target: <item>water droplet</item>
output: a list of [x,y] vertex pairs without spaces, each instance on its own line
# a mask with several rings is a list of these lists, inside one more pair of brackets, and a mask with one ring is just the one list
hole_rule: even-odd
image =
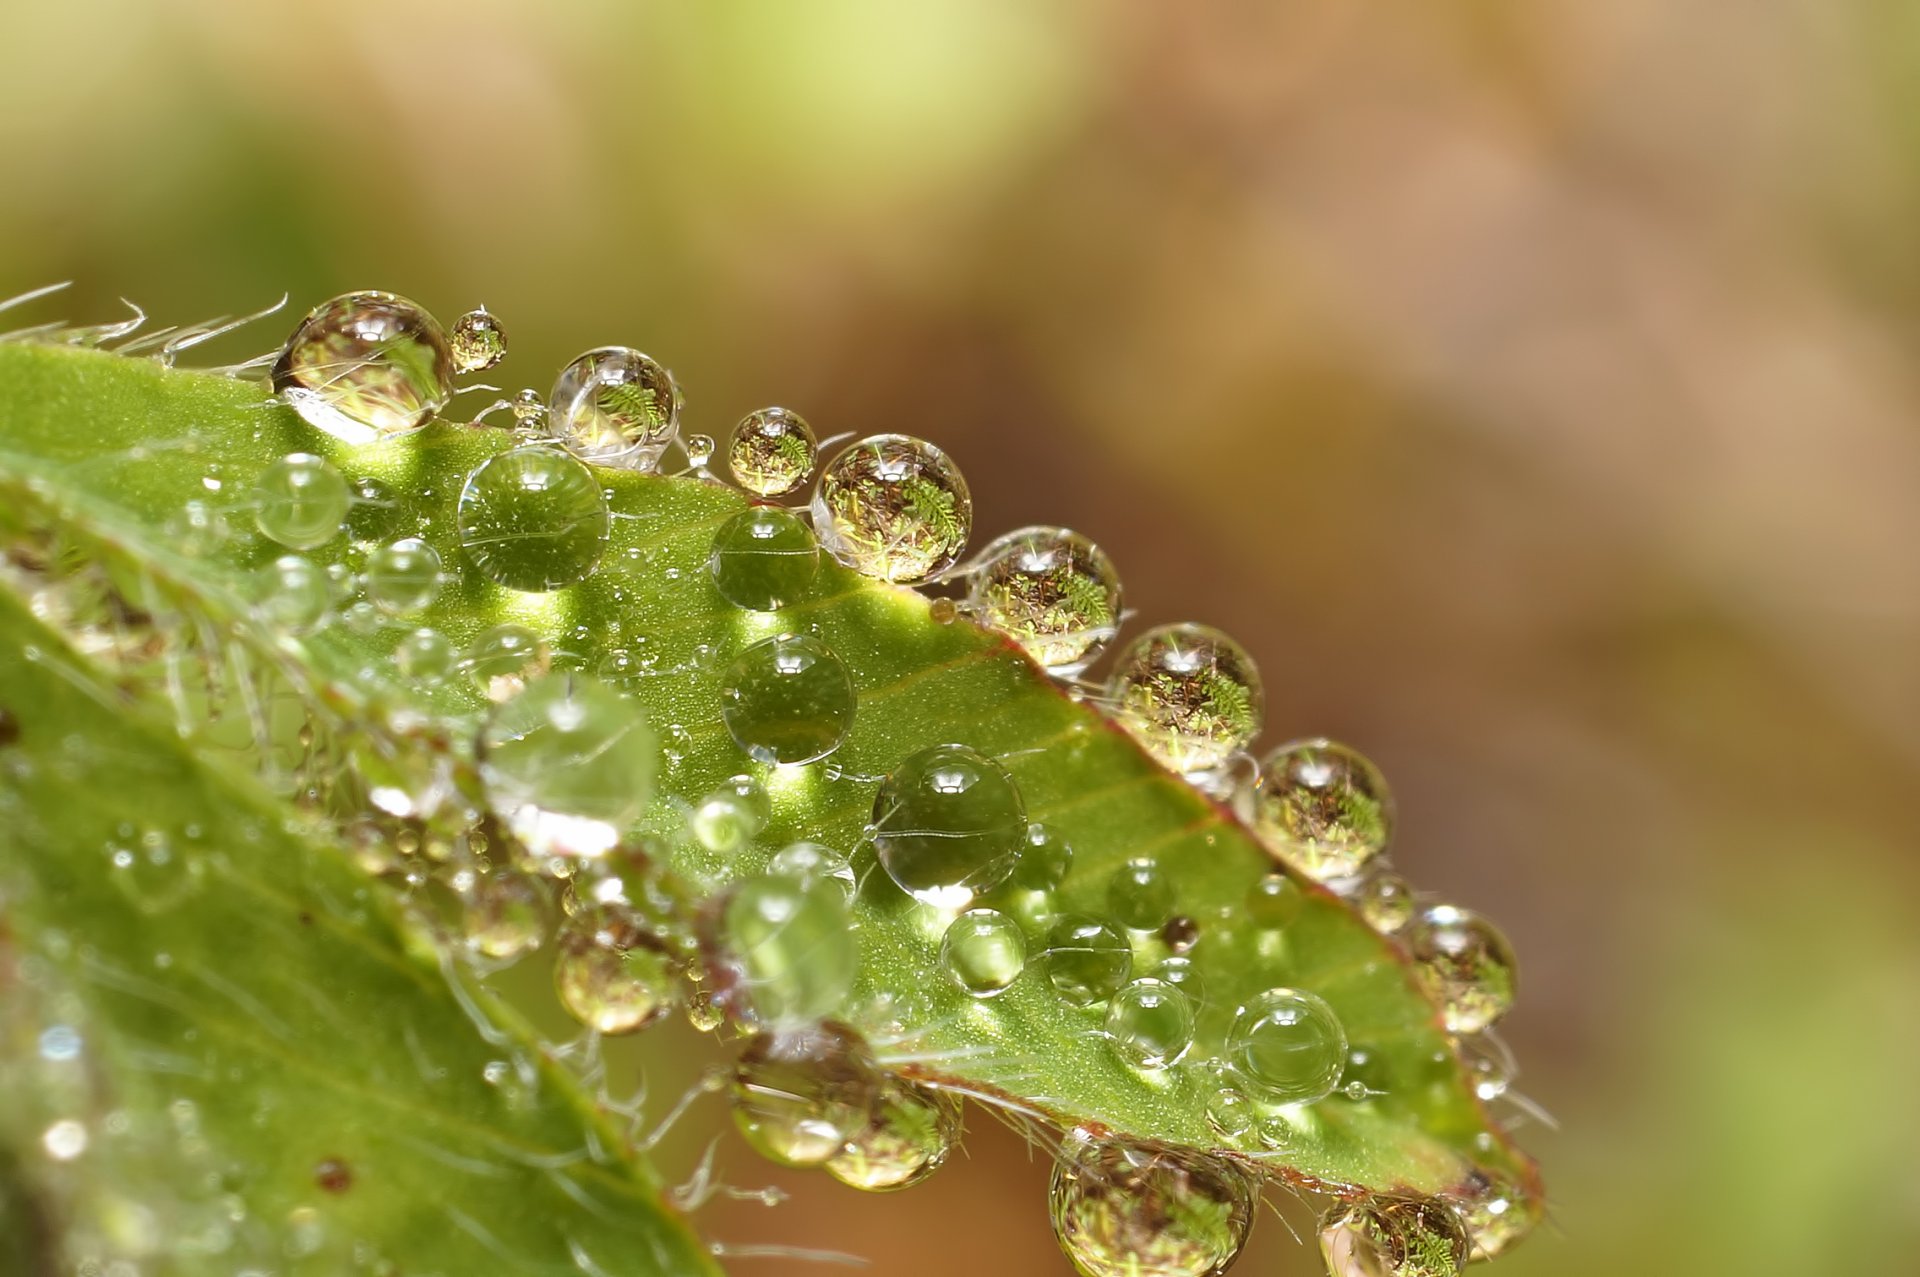
[[1176,953],[1163,960],[1153,972],[1155,977],[1182,989],[1198,1007],[1205,1001],[1205,987],[1197,966],[1189,956]]
[[517,694],[528,682],[547,672],[551,658],[547,645],[535,632],[519,624],[507,623],[488,629],[475,639],[462,663],[475,685],[493,701],[504,701]]
[[690,828],[697,842],[709,851],[724,855],[731,855],[748,845],[763,829],[770,817],[770,808],[766,793],[749,777],[735,777],[725,786],[706,797],[695,809],[690,818]]
[[961,1131],[961,1105],[951,1096],[902,1078],[887,1077],[873,1100],[868,1123],[848,1139],[844,1148],[824,1164],[829,1173],[844,1184],[867,1191],[892,1191],[918,1184],[939,1168],[959,1142]]
[[181,553],[190,557],[202,557],[215,552],[229,540],[231,533],[224,514],[218,509],[201,500],[194,499],[186,502],[168,521],[166,530],[169,541]]
[[1093,542],[1075,532],[1055,527],[1029,527],[1001,536],[982,551],[970,578],[968,599],[982,622],[1014,639],[1041,666],[1062,676],[1077,673],[1093,660],[1117,632],[1122,603],[1120,580],[1108,557]]
[[559,934],[554,969],[555,990],[561,1003],[573,1018],[605,1035],[636,1033],[670,1012],[677,998],[678,963],[665,943],[619,907],[596,907],[569,919]]
[[814,527],[826,549],[845,565],[866,576],[902,583],[921,582],[949,568],[961,554],[971,530],[972,505],[966,482],[950,459],[931,444],[903,435],[878,435],[853,444],[836,456],[824,470],[812,503]]
[[1508,941],[1491,922],[1470,911],[1442,904],[1423,911],[1408,928],[1405,939],[1422,983],[1440,1007],[1447,1031],[1460,1034],[1477,1032],[1493,1024],[1509,1010],[1515,998],[1518,965]]
[[848,1140],[868,1125],[881,1077],[864,1042],[846,1025],[831,1022],[756,1034],[747,1044],[735,1066],[732,1090],[735,1122],[748,1143],[768,1159],[791,1167],[819,1167],[840,1153]]
[[1228,1037],[1227,1056],[1243,1084],[1274,1104],[1309,1104],[1324,1098],[1336,1088],[1346,1063],[1347,1041],[1344,1027],[1330,1006],[1314,993],[1289,988],[1275,988],[1258,995],[1240,1008]]
[[547,905],[544,890],[538,881],[521,874],[498,872],[479,879],[466,901],[463,922],[468,945],[486,957],[502,960],[517,957],[536,949],[544,938]]
[[477,749],[489,806],[536,856],[565,855],[593,857],[605,854],[640,814],[651,796],[659,758],[658,745],[637,703],[588,676],[565,673],[533,681],[524,690],[495,709],[481,733]]
[[1372,875],[1361,885],[1355,899],[1355,905],[1364,920],[1377,932],[1384,935],[1395,934],[1404,928],[1413,918],[1417,908],[1413,890],[1404,878],[1389,872],[1380,872]]
[[66,1025],[54,1025],[43,1031],[39,1036],[38,1050],[42,1059],[57,1062],[68,1062],[79,1058],[83,1045],[82,1035],[75,1029]]
[[1161,940],[1174,955],[1184,955],[1198,943],[1201,933],[1199,923],[1193,918],[1183,915],[1178,915],[1168,919],[1161,929]]
[[450,399],[453,361],[445,334],[430,313],[409,300],[384,292],[366,291],[339,296],[312,310],[286,344],[273,370],[273,388],[312,426],[352,444],[419,428]]
[[1457,1277],[1468,1262],[1469,1242],[1463,1222],[1451,1208],[1437,1201],[1408,1198],[1376,1197],[1357,1203],[1336,1206],[1321,1220],[1320,1247],[1331,1277]]
[[295,634],[314,629],[327,615],[333,602],[333,589],[324,571],[306,558],[288,555],[277,559],[258,570],[255,580],[260,617],[271,624]]
[[778,507],[756,505],[732,517],[717,530],[707,565],[717,591],[732,605],[753,611],[772,612],[805,596],[819,572],[820,550],[811,530],[794,514]]
[[459,538],[464,552],[488,579],[510,589],[538,592],[559,589],[584,579],[596,569],[609,540],[611,521],[606,496],[590,470],[579,461],[545,445],[527,445],[498,454],[471,472],[456,507]]
[[534,389],[524,388],[515,393],[508,405],[517,429],[526,434],[544,434],[548,418],[548,411],[545,400]]
[[802,841],[792,844],[780,850],[769,861],[767,873],[794,879],[804,883],[827,882],[840,890],[844,899],[851,900],[856,884],[855,873],[847,858],[836,850],[819,843]]
[[929,747],[906,758],[881,784],[874,800],[872,841],[880,864],[900,888],[923,902],[945,908],[963,908],[977,895],[990,890],[1011,875],[1026,840],[1028,825],[1023,801],[1011,776],[997,762],[964,745],[948,744]]
[[80,1156],[89,1145],[89,1133],[82,1123],[73,1119],[62,1119],[51,1124],[42,1135],[42,1145],[49,1156],[58,1161],[70,1161]]
[[1132,950],[1125,936],[1116,926],[1089,915],[1067,913],[1056,921],[1050,932],[1045,956],[1048,978],[1057,992],[1071,1004],[1086,1006],[1106,1000],[1128,981],[1132,968]]
[[810,426],[795,412],[774,406],[751,413],[735,426],[729,450],[729,465],[740,487],[764,498],[787,494],[801,485],[815,465],[817,444]]
[[1227,1269],[1243,1250],[1252,1227],[1255,1193],[1249,1175],[1223,1159],[1189,1149],[1078,1137],[1069,1141],[1054,1169],[1050,1199],[1052,1223],[1060,1245],[1083,1277],[1210,1277]]
[[1372,763],[1350,748],[1322,738],[1285,744],[1270,754],[1262,765],[1255,802],[1256,827],[1276,853],[1307,877],[1324,882],[1358,872],[1386,846],[1394,819],[1391,798],[1383,777]]
[[1060,830],[1040,822],[1034,822],[1028,827],[1026,840],[1011,877],[1013,885],[1027,890],[1050,891],[1062,882],[1070,869],[1073,859],[1073,848]]
[[959,987],[977,998],[991,998],[1008,988],[1023,971],[1027,954],[1026,939],[1018,923],[1001,912],[989,909],[973,909],[958,915],[948,927],[941,944],[941,963],[948,974]]
[[958,617],[958,607],[952,598],[935,598],[929,604],[929,619],[940,625],[951,625]]
[[507,336],[498,319],[482,306],[459,316],[449,332],[449,343],[454,371],[464,376],[491,369],[503,360],[507,352]]
[[756,1019],[776,1026],[802,1024],[826,1017],[841,1008],[859,971],[859,954],[843,895],[837,886],[771,875],[744,880],[730,895],[724,908],[723,923],[727,944]]
[[273,463],[257,478],[254,495],[256,524],[262,535],[288,548],[302,550],[317,548],[338,535],[348,514],[351,492],[342,474],[324,458],[298,452]]
[[348,605],[340,614],[342,623],[349,631],[358,635],[367,636],[376,633],[383,624],[382,613],[371,602],[360,600]]
[[1283,873],[1276,872],[1264,876],[1255,882],[1248,892],[1246,903],[1248,915],[1256,927],[1269,930],[1282,930],[1297,918],[1305,902],[1305,895],[1301,888]]
[[1126,927],[1138,930],[1155,930],[1164,925],[1172,915],[1174,904],[1173,883],[1153,857],[1135,857],[1115,869],[1109,880],[1108,905],[1116,920]]
[[681,393],[667,369],[647,355],[626,347],[603,347],[582,354],[561,371],[548,397],[548,427],[551,435],[579,457],[602,465],[651,470],[675,436],[682,402]]
[[783,635],[752,644],[726,669],[721,690],[721,716],[732,738],[749,756],[762,763],[802,764],[826,757],[842,745],[853,723],[856,699],[851,676],[844,663],[823,641],[811,635]]
[[1474,1171],[1465,1192],[1446,1195],[1446,1202],[1459,1212],[1470,1239],[1472,1260],[1478,1261],[1496,1258],[1529,1235],[1541,1221],[1541,1209],[1516,1182],[1482,1171]]
[[1175,986],[1155,978],[1141,978],[1121,987],[1109,1000],[1104,1028],[1110,1045],[1126,1061],[1140,1070],[1161,1070],[1175,1064],[1193,1044],[1195,1010],[1187,994]]
[[685,436],[682,445],[690,467],[697,471],[705,468],[711,462],[716,450],[715,440],[709,435],[696,433]]
[[1259,732],[1264,706],[1262,686],[1255,665],[1242,647],[1220,631],[1194,623],[1156,627],[1134,640],[1119,657],[1107,691],[1117,719],[1155,760],[1180,773],[1204,772],[1220,767]]
[[1248,1139],[1255,1130],[1257,1116],[1253,1105],[1244,1092],[1229,1084],[1223,1083],[1209,1090],[1206,1106],[1206,1116],[1210,1126],[1224,1141],[1237,1142]]
[[442,560],[432,546],[418,538],[407,538],[375,549],[368,557],[364,578],[367,600],[388,615],[403,615],[422,610],[431,605],[440,592]]
[[348,536],[357,544],[364,546],[378,544],[391,539],[413,522],[411,512],[390,485],[375,477],[365,474],[354,476],[349,482],[352,495],[346,521]]

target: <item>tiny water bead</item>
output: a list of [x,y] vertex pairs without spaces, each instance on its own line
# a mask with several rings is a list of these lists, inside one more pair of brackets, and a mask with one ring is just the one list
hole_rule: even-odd
[[848,1138],[843,1149],[825,1162],[825,1169],[835,1178],[852,1187],[875,1192],[899,1190],[923,1181],[942,1166],[961,1139],[962,1106],[951,1096],[903,1078],[887,1077],[881,1083],[866,1125]]
[[364,586],[368,601],[387,615],[404,615],[422,610],[431,605],[440,593],[443,564],[440,555],[431,545],[419,538],[406,538],[376,549],[368,556],[364,576]]
[[1456,1034],[1476,1033],[1497,1022],[1512,1006],[1516,993],[1517,963],[1508,941],[1491,922],[1472,912],[1447,904],[1426,909],[1407,928],[1405,938],[1422,984],[1440,1007],[1445,1028]]
[[1256,1193],[1249,1175],[1225,1160],[1196,1150],[1072,1136],[1055,1165],[1050,1195],[1051,1219],[1057,1240],[1081,1277],[1209,1277],[1224,1272],[1242,1252],[1253,1226]]
[[803,483],[816,463],[817,444],[812,429],[798,414],[781,407],[769,407],[749,414],[735,426],[729,447],[728,464],[741,488],[762,497],[777,497],[793,491]]
[[1319,1230],[1320,1246],[1331,1277],[1457,1277],[1468,1263],[1469,1241],[1462,1219],[1446,1204],[1425,1199],[1382,1197],[1336,1207],[1323,1218]]
[[1177,915],[1168,919],[1160,930],[1160,938],[1174,956],[1187,954],[1199,941],[1201,934],[1200,924],[1194,919],[1184,915]]
[[679,996],[680,963],[662,939],[617,908],[599,907],[584,912],[569,920],[560,932],[554,966],[554,983],[559,1000],[572,1017],[603,1035],[616,1036],[643,1030],[671,1011]]
[[682,395],[668,370],[649,356],[630,348],[611,346],[588,351],[569,363],[557,377],[548,399],[548,427],[551,435],[577,456],[597,464],[645,470],[653,469],[677,432]]
[[547,912],[545,891],[537,880],[518,873],[498,872],[479,878],[465,902],[463,925],[467,944],[485,957],[501,960],[517,957],[538,947],[544,937]]
[[821,881],[806,882],[783,876],[768,875],[749,879],[736,886],[724,906],[722,922],[727,949],[735,965],[756,1021],[776,1026],[803,1025],[840,1010],[859,971],[859,953],[843,894],[837,885]]
[[940,953],[942,966],[954,983],[975,998],[990,998],[1004,991],[1017,979],[1026,965],[1027,949],[1025,936],[1019,924],[1005,914],[989,909],[971,909],[957,916],[944,933]]
[[1268,930],[1281,930],[1291,924],[1299,915],[1305,903],[1305,895],[1301,888],[1283,873],[1274,872],[1258,879],[1247,892],[1246,913],[1256,927]]
[[1254,1133],[1258,1115],[1252,1102],[1245,1093],[1230,1084],[1222,1082],[1209,1088],[1206,1104],[1206,1117],[1210,1127],[1225,1141],[1234,1142],[1245,1140]]
[[724,672],[721,691],[721,712],[726,728],[740,748],[758,762],[800,765],[823,758],[840,748],[852,727],[857,697],[846,664],[821,639],[805,633],[768,638],[745,649]]
[[526,445],[493,456],[469,475],[459,498],[456,515],[460,543],[467,556],[490,581],[510,589],[533,592],[553,591],[587,578],[599,564],[610,535],[611,519],[606,496],[587,465],[546,445]]
[[1463,1192],[1446,1195],[1447,1204],[1456,1210],[1465,1226],[1471,1246],[1471,1257],[1475,1262],[1496,1258],[1531,1234],[1541,1221],[1542,1211],[1536,1199],[1528,1195],[1518,1183],[1484,1171],[1475,1170]]
[[1135,980],[1121,988],[1109,999],[1104,1029],[1110,1045],[1127,1062],[1141,1070],[1165,1070],[1184,1056],[1193,1043],[1195,1011],[1191,1000],[1180,987],[1151,977]]
[[865,576],[898,583],[922,582],[954,565],[971,532],[972,503],[965,480],[947,455],[929,443],[903,435],[879,435],[854,443],[835,457],[823,471],[812,502],[813,522],[823,546],[842,563]]
[[1392,830],[1393,808],[1390,793],[1379,770],[1363,756],[1348,747],[1322,738],[1281,745],[1262,763],[1256,798],[1256,827],[1274,850],[1303,874],[1322,882],[1355,874],[1385,848]]
[[476,638],[460,664],[477,688],[495,702],[503,701],[518,693],[530,681],[544,674],[550,666],[551,656],[548,646],[539,635],[527,627],[512,622],[489,628]]
[[262,535],[289,549],[310,550],[325,544],[340,533],[349,511],[352,496],[346,480],[332,464],[318,456],[296,452],[273,463],[257,479],[254,492],[255,523]]
[[1362,883],[1355,897],[1355,906],[1365,921],[1378,933],[1388,936],[1400,932],[1413,918],[1417,910],[1413,889],[1404,877],[1388,872],[1377,872]]
[[303,633],[319,626],[331,609],[334,597],[333,587],[325,571],[308,559],[289,554],[264,565],[255,574],[254,587],[259,616],[270,624],[293,633]]
[[771,815],[769,799],[764,790],[751,777],[737,776],[707,796],[696,806],[689,820],[689,827],[697,842],[709,851],[729,856],[747,846],[765,827]]
[[708,562],[709,573],[719,594],[734,606],[752,611],[773,612],[804,597],[816,578],[820,567],[820,548],[812,532],[799,517],[777,506],[755,506],[730,518],[716,532]]
[[346,521],[347,534],[353,542],[364,547],[387,541],[413,526],[413,515],[409,507],[388,483],[371,475],[361,474],[350,479],[351,499]]
[[479,736],[478,755],[489,806],[536,855],[600,856],[608,852],[639,815],[650,798],[659,761],[658,743],[637,702],[585,675],[565,674],[538,679],[494,710]]
[[1132,971],[1132,949],[1125,935],[1112,924],[1085,914],[1066,914],[1056,921],[1049,933],[1045,960],[1048,979],[1061,997],[1073,1005],[1088,1006],[1106,1000],[1125,984]]
[[975,896],[991,890],[1011,874],[1026,842],[1028,826],[1024,802],[1012,777],[998,763],[966,745],[944,743],[910,755],[881,783],[874,801],[872,841],[880,864],[901,889],[924,903],[945,908],[964,908]]
[[1116,920],[1126,927],[1137,930],[1155,930],[1166,924],[1174,912],[1174,885],[1157,860],[1151,857],[1136,857],[1129,860],[1114,870],[1108,885],[1108,906]]
[[970,577],[968,598],[975,614],[987,625],[1015,640],[1040,666],[1059,674],[1075,674],[1093,660],[1117,632],[1122,605],[1121,583],[1111,561],[1092,541],[1067,529],[1040,526],[1021,529],[998,538],[982,551]]
[[1032,891],[1050,891],[1063,881],[1072,865],[1073,851],[1071,844],[1059,830],[1042,822],[1034,822],[1028,827],[1026,840],[1010,879],[1013,886]]
[[439,323],[423,308],[405,298],[379,291],[360,291],[337,297],[312,310],[285,345],[272,371],[272,386],[307,423],[347,442],[356,444],[416,429],[446,405],[452,393],[453,355]]
[[819,843],[802,841],[785,846],[768,861],[767,873],[789,878],[805,883],[826,882],[840,890],[844,899],[851,899],[856,885],[855,873],[847,857],[836,850]]
[[1118,720],[1153,759],[1178,772],[1190,774],[1218,769],[1258,734],[1265,706],[1261,681],[1252,660],[1242,647],[1220,631],[1201,625],[1184,623],[1158,627],[1136,638],[1120,656],[1107,690]]
[[506,333],[497,318],[482,306],[462,315],[456,320],[449,333],[449,345],[455,373],[467,375],[489,370],[501,362],[507,353]]
[[1243,1085],[1273,1104],[1310,1104],[1325,1098],[1338,1086],[1348,1055],[1345,1029],[1331,1007],[1316,994],[1291,988],[1275,988],[1256,996],[1240,1008],[1227,1040],[1227,1057]]
[[771,1161],[795,1168],[820,1167],[842,1152],[848,1140],[867,1127],[883,1079],[864,1041],[851,1029],[835,1021],[755,1034],[736,1061],[731,1085],[735,1123],[748,1143]]

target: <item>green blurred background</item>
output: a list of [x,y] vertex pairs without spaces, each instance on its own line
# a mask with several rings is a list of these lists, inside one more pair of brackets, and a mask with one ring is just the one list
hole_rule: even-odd
[[[748,408],[786,402],[825,432],[908,430],[951,450],[974,484],[981,537],[1030,521],[1072,524],[1109,548],[1144,619],[1216,622],[1254,650],[1270,688],[1269,739],[1323,732],[1351,739],[1383,763],[1401,798],[1400,867],[1427,889],[1497,916],[1523,957],[1522,1005],[1508,1023],[1528,1091],[1564,1123],[1524,1134],[1548,1168],[1557,1221],[1494,1272],[1911,1275],[1920,1263],[1920,570],[1920,7],[1894,0],[1297,0],[1199,5],[867,0],[691,4],[15,0],[0,6],[0,295],[71,277],[70,319],[109,318],[123,294],[172,322],[374,285],[413,295],[445,317],[484,301],[513,333],[504,384],[541,386],[578,349],[620,341],[663,357],[686,384],[692,428],[721,434]],[[819,1177],[785,1177],[799,1204],[709,1207],[699,1218],[715,1237],[854,1250],[883,1274],[1063,1273],[1045,1225],[1046,1164],[976,1113],[966,1159],[902,1197],[869,1199]],[[1318,1262],[1269,1219],[1240,1273],[1310,1273]],[[774,1179],[730,1138],[720,1154],[736,1184]],[[782,1258],[740,1272],[811,1272]]]

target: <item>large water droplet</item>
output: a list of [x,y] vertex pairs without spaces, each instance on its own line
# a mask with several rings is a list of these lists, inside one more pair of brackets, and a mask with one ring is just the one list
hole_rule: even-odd
[[859,952],[842,892],[834,885],[771,875],[748,879],[735,888],[724,907],[723,922],[726,942],[756,1020],[778,1026],[802,1024],[828,1016],[841,1009],[859,971]]
[[1018,923],[996,910],[975,908],[957,916],[944,933],[941,949],[941,964],[956,984],[974,997],[990,998],[1007,989],[1023,971],[1027,954],[1026,939]]
[[1174,907],[1174,885],[1157,860],[1151,857],[1134,857],[1115,869],[1109,881],[1108,905],[1115,919],[1125,926],[1137,930],[1156,930],[1165,925],[1172,916]]
[[873,1101],[868,1123],[849,1138],[843,1150],[825,1162],[827,1171],[842,1182],[865,1191],[892,1191],[920,1183],[938,1169],[958,1145],[961,1131],[961,1105],[951,1096],[896,1076],[884,1079]]
[[1109,998],[1105,1027],[1108,1042],[1121,1057],[1140,1070],[1166,1069],[1183,1057],[1193,1043],[1195,1010],[1187,994],[1174,985],[1155,978],[1143,978],[1124,985]]
[[1036,663],[1059,675],[1075,674],[1091,662],[1116,634],[1123,603],[1119,578],[1109,559],[1092,541],[1070,530],[1052,527],[1029,527],[1001,536],[982,551],[969,583],[969,600],[979,619],[1019,643]]
[[942,452],[927,442],[901,435],[881,435],[865,439],[843,450],[824,469],[812,503],[814,526],[825,548],[844,564],[866,576],[902,583],[921,582],[949,568],[961,554],[971,530],[972,505],[968,488],[956,465]]
[[429,607],[437,597],[441,586],[442,561],[438,553],[430,544],[418,538],[406,538],[374,550],[368,557],[364,575],[364,586],[368,601],[385,614],[404,615]]
[[350,487],[337,469],[323,458],[298,452],[273,463],[257,479],[254,492],[255,522],[262,534],[279,544],[298,551],[316,548],[338,536],[347,517],[351,499]]
[[585,675],[565,674],[537,680],[495,710],[480,734],[478,753],[489,806],[536,855],[600,856],[606,853],[637,818],[651,795],[659,758],[658,744],[637,703]]
[[1409,1198],[1379,1197],[1334,1207],[1321,1221],[1319,1239],[1330,1277],[1457,1277],[1468,1263],[1469,1241],[1462,1220],[1451,1208],[1437,1201]]
[[1206,772],[1221,766],[1259,733],[1264,707],[1262,686],[1256,668],[1245,650],[1220,631],[1194,623],[1156,627],[1134,640],[1119,657],[1107,691],[1117,719],[1155,760],[1180,773]]
[[496,872],[478,879],[466,900],[463,921],[466,939],[472,948],[486,957],[502,960],[517,957],[538,947],[545,935],[547,902],[543,887],[536,879],[510,872]]
[[804,597],[819,572],[820,549],[810,529],[794,514],[778,507],[755,506],[732,517],[717,530],[707,565],[717,591],[732,605],[753,611],[772,612]]
[[676,435],[682,396],[668,369],[641,352],[626,347],[603,347],[584,353],[565,367],[556,380],[548,398],[548,431],[575,455],[597,464],[651,470]]
[[846,664],[822,641],[811,635],[784,635],[757,642],[743,651],[725,671],[721,691],[721,716],[734,741],[752,758],[763,763],[800,764],[822,759],[840,747],[852,727],[856,696]]
[[555,991],[566,1010],[576,1019],[606,1036],[638,1032],[670,1012],[677,998],[679,963],[665,941],[616,907],[596,907],[569,919],[559,935],[554,970]]
[[552,591],[581,581],[594,571],[606,548],[612,524],[605,494],[589,469],[580,462],[546,445],[530,445],[506,451],[488,460],[469,476],[458,501],[457,522],[461,547],[478,569],[498,585],[521,591]]
[[1490,921],[1472,912],[1444,904],[1423,911],[1408,928],[1405,939],[1423,985],[1440,1006],[1445,1027],[1452,1033],[1475,1033],[1493,1024],[1511,1008],[1516,994],[1517,963],[1508,941]]
[[1126,937],[1116,926],[1089,915],[1068,914],[1059,918],[1050,931],[1045,958],[1048,977],[1057,992],[1068,1002],[1083,1006],[1105,1001],[1126,983],[1132,969],[1132,951]]
[[1055,1167],[1050,1198],[1052,1222],[1059,1243],[1082,1277],[1212,1277],[1230,1266],[1244,1248],[1252,1227],[1255,1193],[1248,1174],[1223,1159],[1189,1149],[1094,1139],[1071,1138]]
[[1227,1057],[1243,1084],[1273,1104],[1309,1104],[1324,1098],[1338,1085],[1348,1056],[1345,1029],[1331,1007],[1314,993],[1288,988],[1275,988],[1258,995],[1241,1007],[1227,1039]]
[[504,701],[517,694],[532,680],[547,672],[551,659],[549,648],[537,633],[522,625],[506,623],[491,628],[475,638],[461,664],[477,688],[495,702]]
[[923,749],[907,758],[884,780],[875,797],[872,840],[879,862],[900,888],[923,902],[946,908],[961,908],[1008,877],[1018,861],[1028,829],[1024,803],[1011,776],[995,761],[965,745],[947,744]]
[[273,387],[306,422],[351,444],[420,428],[451,396],[453,361],[445,334],[430,313],[409,300],[385,292],[365,291],[338,296],[311,311],[287,343],[273,369]]
[[810,426],[796,413],[778,406],[751,412],[735,426],[729,450],[729,466],[741,487],[764,498],[783,495],[801,486],[815,464],[817,444]]
[[1391,832],[1394,810],[1384,778],[1373,764],[1351,748],[1323,739],[1311,739],[1280,746],[1263,762],[1256,797],[1256,827],[1274,851],[1307,876],[1322,882],[1355,874],[1385,848]]
[[449,334],[449,344],[455,372],[465,375],[485,371],[499,364],[507,354],[507,336],[498,319],[481,306],[462,315],[455,322]]
[[847,1141],[867,1126],[882,1079],[863,1040],[845,1025],[830,1022],[756,1034],[743,1050],[735,1066],[732,1090],[736,1125],[751,1146],[771,1160],[791,1167],[819,1167],[842,1152]]

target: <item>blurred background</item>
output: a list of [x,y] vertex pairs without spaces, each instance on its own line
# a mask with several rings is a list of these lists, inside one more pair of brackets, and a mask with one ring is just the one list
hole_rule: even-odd
[[[1108,547],[1143,618],[1218,623],[1249,645],[1267,677],[1270,741],[1315,732],[1348,738],[1382,763],[1401,798],[1400,868],[1425,888],[1494,915],[1522,955],[1522,1005],[1507,1023],[1528,1091],[1563,1123],[1522,1137],[1546,1164],[1557,1220],[1496,1273],[1913,1274],[1920,1234],[1920,564],[1920,7],[1894,0],[1293,0],[1184,6],[969,0],[648,4],[395,0],[278,6],[183,0],[14,0],[0,7],[0,295],[71,277],[67,318],[109,319],[124,294],[171,323],[375,285],[411,295],[446,318],[483,301],[510,327],[514,353],[495,376],[542,388],[568,356],[613,341],[662,357],[686,385],[692,428],[721,435],[749,408],[788,403],[825,433],[907,430],[948,448],[973,482],[980,539],[1029,521],[1071,524]],[[785,1178],[799,1205],[708,1208],[712,1236],[857,1251],[881,1274],[1064,1273],[1045,1221],[1046,1164],[976,1113],[965,1160],[899,1198],[867,1198],[816,1175]],[[1269,1219],[1239,1272],[1311,1273],[1319,1261]],[[736,1183],[770,1176],[731,1139],[722,1154]],[[739,1272],[813,1272],[781,1258]]]

